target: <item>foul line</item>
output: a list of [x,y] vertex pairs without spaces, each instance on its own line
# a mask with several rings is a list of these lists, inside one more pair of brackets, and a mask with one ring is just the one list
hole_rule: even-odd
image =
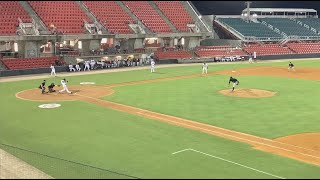
[[234,162],[226,159],[224,159],[220,157],[214,156],[200,151],[189,148],[187,149],[186,149],[172,153],[172,155],[186,151],[191,151],[199,153],[207,156],[221,160],[227,162],[243,167],[249,169],[254,170],[254,171],[269,175],[280,179],[287,179],[276,175],[274,175],[270,173],[265,172],[251,167],[243,165],[239,163]]
[[[136,112],[136,114],[140,114],[144,115],[143,117],[146,117],[150,119],[150,117],[154,119],[159,119],[164,120],[167,122],[175,123],[175,124],[187,126],[194,128],[198,130],[203,130],[219,134],[221,134],[226,137],[227,136],[232,137],[238,139],[244,140],[248,142],[252,142],[253,143],[271,147],[281,149],[286,151],[295,153],[315,158],[320,159],[320,157],[304,153],[299,152],[285,148],[280,147],[256,141],[251,140],[244,138],[239,137],[221,132],[216,131],[205,128],[200,127],[183,123],[184,120],[184,122],[188,122],[195,123],[194,121],[187,120],[172,116],[173,118],[177,118],[182,121],[182,122],[171,120],[156,116],[148,114],[149,115],[145,115],[142,113],[145,112],[149,112],[155,114],[163,115],[165,114],[162,114],[138,108],[125,105],[112,102],[103,100],[96,98],[91,97],[79,94],[79,96],[85,97],[91,99],[108,103],[116,104],[120,106],[123,106],[134,109],[141,110],[142,112]],[[208,126],[215,128],[217,127],[209,125],[208,124],[204,124],[197,122],[196,121],[196,124]],[[258,139],[263,139],[265,138],[258,137],[251,135],[249,135]],[[218,127],[218,129],[225,130],[232,132],[232,131]],[[125,111],[123,111],[131,114],[135,114]],[[111,106],[111,108],[120,111],[116,108],[112,108]],[[234,131],[233,133],[237,133],[239,132]],[[164,115],[168,117],[171,117],[168,115]],[[241,133],[241,134],[246,135],[248,134]],[[273,141],[276,142],[278,141]]]

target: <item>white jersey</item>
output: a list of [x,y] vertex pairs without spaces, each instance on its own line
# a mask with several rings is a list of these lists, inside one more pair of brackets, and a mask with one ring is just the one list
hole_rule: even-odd
[[62,86],[66,86],[67,83],[65,82],[67,81],[61,80],[61,84]]
[[52,65],[50,66],[51,70],[51,71],[55,71],[55,67]]
[[154,67],[155,66],[155,62],[153,60],[151,63],[151,67]]
[[73,68],[73,65],[69,65],[69,69]]
[[208,64],[203,64],[202,68],[203,66],[203,69],[207,69],[208,68]]
[[255,60],[256,56],[256,52],[253,52],[253,57]]

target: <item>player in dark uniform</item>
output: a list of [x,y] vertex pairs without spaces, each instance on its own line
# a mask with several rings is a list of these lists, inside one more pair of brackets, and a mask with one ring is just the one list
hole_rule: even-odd
[[294,69],[292,70],[295,71],[294,66],[294,65],[291,61],[289,64],[288,71],[290,71],[290,69]]
[[43,90],[41,91],[43,95],[45,92],[45,86],[46,80],[42,80],[44,81],[40,84],[39,89]]
[[53,89],[55,86],[55,84],[54,83],[50,83],[52,84],[48,86],[49,91],[48,89],[49,94],[50,93],[55,92],[57,91]]
[[233,81],[233,87],[231,92],[233,92],[236,85],[239,85],[239,81],[236,79],[232,77],[230,77],[229,82],[229,86],[231,81],[232,83]]

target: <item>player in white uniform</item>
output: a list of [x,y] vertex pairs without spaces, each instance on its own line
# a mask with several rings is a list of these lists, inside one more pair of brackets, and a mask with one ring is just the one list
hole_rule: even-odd
[[95,60],[92,59],[90,62],[91,68],[91,70],[93,70],[96,63]]
[[79,65],[80,64],[76,64],[76,66],[75,66],[77,71],[81,71],[81,69]]
[[62,84],[63,89],[58,92],[61,93],[65,91],[67,91],[67,93],[72,94],[72,92],[68,90],[67,85],[68,80],[67,82],[66,79],[62,79],[61,82],[61,86]]
[[249,55],[249,63],[251,64],[253,60],[252,57],[252,55]]
[[207,74],[208,68],[208,64],[204,62],[202,66],[202,74],[205,74],[203,73]]
[[253,60],[256,61],[257,56],[255,50],[253,53]]
[[152,59],[151,62],[151,73],[155,72],[155,63]]
[[85,63],[84,72],[87,68],[90,72],[90,68],[89,61],[85,61]]
[[55,77],[56,75],[55,68],[51,63],[50,69],[51,67],[51,76],[53,76],[53,73]]
[[70,72],[73,71],[75,72],[76,71],[71,63],[70,65],[69,63],[69,68]]

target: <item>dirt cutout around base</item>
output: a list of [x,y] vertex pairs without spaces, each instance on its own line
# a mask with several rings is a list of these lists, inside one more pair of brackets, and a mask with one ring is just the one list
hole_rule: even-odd
[[271,97],[275,95],[276,93],[277,92],[266,91],[268,90],[252,89],[243,89],[239,88],[241,89],[235,89],[233,92],[229,89],[219,91],[219,93],[223,94],[223,95],[235,97],[252,98],[258,98]]
[[[107,85],[103,86],[70,86],[69,90],[74,92],[74,94],[63,93],[65,94],[54,93],[42,94],[40,89],[33,89],[20,92],[16,94],[16,97],[21,99],[35,101],[72,101],[79,100],[95,104],[107,108],[156,120],[199,131],[221,137],[249,144],[258,149],[291,158],[320,166],[320,151],[306,148],[301,145],[295,145],[291,142],[282,142],[278,140],[273,140],[222,128],[189,120],[163,114],[125,105],[98,99],[100,98],[114,93],[113,87],[124,86],[147,83],[180,79],[186,78],[201,77],[201,74],[193,74],[195,75],[190,75],[167,78],[155,79]],[[309,73],[308,68],[297,68],[295,72],[288,72],[285,67],[255,67],[253,68],[245,68],[237,70],[232,74],[231,70],[225,71],[208,73],[208,75],[220,74],[249,75],[264,75],[269,76],[292,77],[307,79],[320,79],[320,72],[319,67],[316,72],[313,68]],[[246,90],[236,89],[235,93],[242,93],[242,97],[246,94],[251,97],[264,96],[270,97],[270,96],[275,94],[275,92],[269,92],[267,93],[263,90]],[[313,138],[309,141],[315,143]],[[61,87],[57,87],[57,91],[61,89]],[[230,92],[230,88],[226,91]]]
[[[320,154],[320,133],[302,133],[304,134],[299,134],[287,136],[275,139],[273,140],[280,142],[293,145],[294,146],[301,147],[309,151],[313,151],[319,154]],[[292,152],[276,151],[272,148],[265,146],[256,146],[253,148],[260,150],[273,153],[279,155],[289,157],[301,161],[301,159],[295,155],[296,154]],[[314,158],[312,165],[313,164],[319,165],[317,159],[318,158]],[[310,161],[312,161],[312,157],[311,155]]]

